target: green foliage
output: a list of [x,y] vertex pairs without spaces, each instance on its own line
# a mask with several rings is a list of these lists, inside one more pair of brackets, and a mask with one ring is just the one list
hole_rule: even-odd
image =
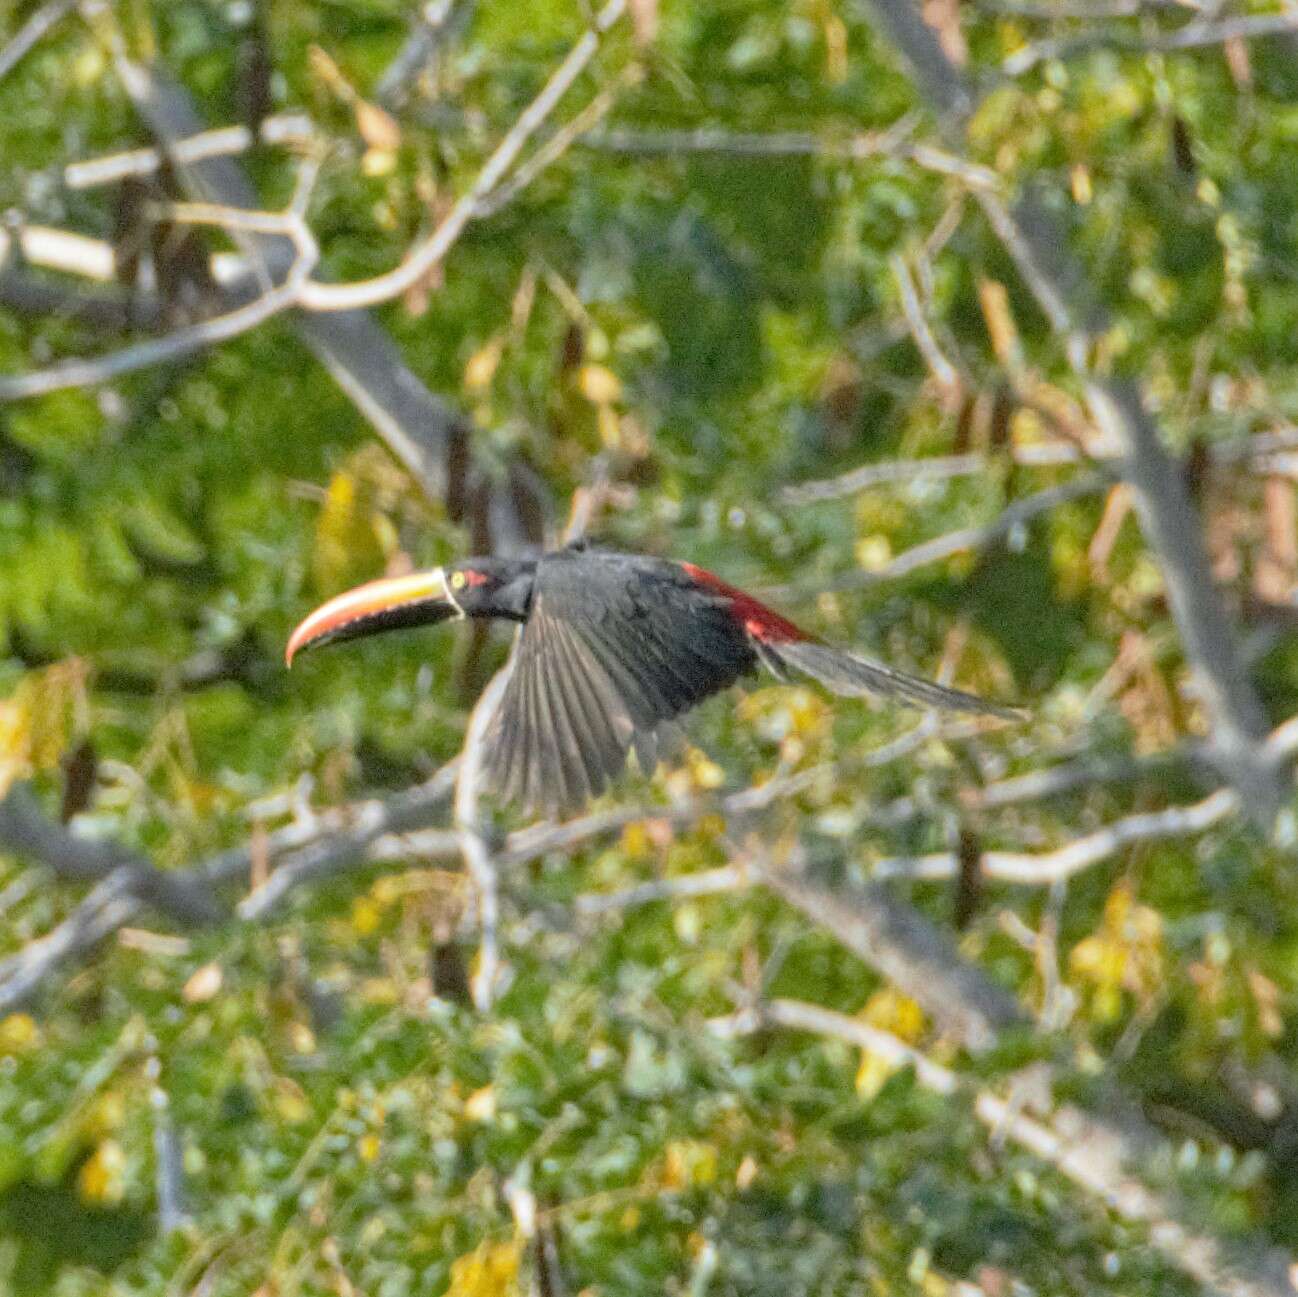
[[[437,991],[429,961],[464,915],[463,879],[412,860],[354,872],[299,895],[268,923],[177,935],[152,913],[23,1013],[0,1020],[0,1292],[77,1297],[498,1294],[526,1281],[506,1186],[531,1189],[576,1293],[946,1293],[960,1279],[1037,1292],[1175,1293],[1189,1289],[1130,1227],[903,1070],[871,1073],[848,1045],[773,1031],[726,1041],[709,1029],[747,968],[766,963],[771,992],[858,1014],[881,987],[844,949],[759,893],[651,904],[576,931],[544,921],[580,894],[711,869],[728,858],[715,821],[690,829],[635,825],[618,840],[523,870],[508,898],[535,918],[506,950],[511,984],[486,1018]],[[969,790],[1079,752],[1115,758],[1174,749],[1203,731],[1157,569],[1129,520],[1096,558],[1104,494],[1059,509],[977,555],[960,553],[885,584],[871,573],[914,544],[993,520],[1010,500],[1067,480],[1073,468],[1012,466],[1003,448],[1081,417],[1066,358],[958,182],[901,160],[623,153],[594,141],[576,145],[502,213],[469,228],[427,296],[377,312],[418,376],[468,413],[485,464],[525,453],[562,501],[604,450],[635,491],[603,524],[607,540],[699,561],[745,586],[784,586],[780,602],[814,630],[930,674],[950,649],[962,684],[1033,705],[1031,729],[926,745],[876,771],[861,759],[913,722],[773,686],[703,708],[690,734],[702,750],[628,792],[657,799],[834,760],[845,770],[760,822],[777,846],[802,828],[842,874],[866,878],[879,857],[944,851],[955,814],[985,848],[1046,849],[1121,816],[1203,796],[1199,774],[1183,767],[1065,792],[1043,806],[969,809]],[[469,542],[377,447],[357,411],[281,320],[177,364],[0,409],[0,769],[35,778],[53,807],[66,748],[89,738],[100,760],[96,793],[77,830],[113,836],[176,868],[277,824],[304,775],[319,806],[410,782],[458,751],[471,695],[459,686],[505,658],[504,637],[469,664],[455,632],[388,637],[279,668],[288,630],[320,598],[397,562],[443,562]],[[995,85],[972,121],[973,150],[1012,185],[1040,182],[1109,317],[1102,364],[1143,377],[1176,446],[1225,444],[1298,416],[1294,65],[1288,44],[1261,42],[1244,87],[1217,48],[1162,57],[1098,48]],[[1236,825],[1195,841],[1133,846],[1051,893],[987,885],[961,945],[1034,1009],[1062,994],[1078,1093],[1101,1066],[1148,1100],[1170,1137],[1149,1177],[1185,1189],[1206,1221],[1298,1248],[1294,1159],[1272,1146],[1292,1121],[1297,936],[1292,863]],[[367,175],[354,107],[312,69],[315,45],[368,97],[408,32],[405,6],[308,0],[262,6],[282,106],[305,106],[334,136],[310,210],[328,277],[354,279],[392,267],[512,122],[583,27],[580,4],[488,4],[401,114],[394,155]],[[651,50],[618,31],[574,92],[580,103],[636,59],[644,75],[620,96],[607,124],[635,130],[810,131],[830,144],[892,125],[915,106],[906,79],[854,5],[731,0],[666,6]],[[147,142],[92,27],[69,18],[0,82],[0,207],[103,238],[114,229],[112,198],[62,186],[64,162]],[[130,47],[157,51],[214,125],[236,119],[240,5],[121,5]],[[947,454],[986,447],[986,474],[875,487],[853,502],[781,505],[780,487],[876,461]],[[1200,485],[1222,579],[1247,594],[1264,545],[1257,498],[1233,466]],[[11,955],[66,917],[82,890],[0,860],[0,955]],[[0,371],[15,372],[120,343],[84,323],[0,312]],[[961,407],[942,399],[906,327],[891,262],[923,253],[929,324],[965,377]],[[156,1225],[156,1087],[180,1135],[190,1219],[169,1238]],[[975,64],[992,67],[1040,30],[1031,21],[965,5],[961,18]],[[1259,675],[1277,722],[1298,704],[1292,645],[1270,645]],[[987,285],[999,285],[1030,400],[1010,400]],[[292,193],[292,162],[268,149],[246,159],[268,207]],[[235,654],[239,672],[189,689],[185,666],[204,653]],[[980,1063],[991,1084],[1044,1048],[1033,1038]],[[912,899],[945,925],[954,906],[946,885],[913,885]],[[1030,954],[1015,939],[1028,929],[1056,943]],[[922,1048],[953,1051],[923,1022]]]

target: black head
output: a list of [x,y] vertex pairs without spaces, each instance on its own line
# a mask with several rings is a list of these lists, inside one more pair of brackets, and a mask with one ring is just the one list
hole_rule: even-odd
[[470,559],[452,566],[373,581],[335,597],[309,615],[293,632],[286,647],[286,663],[290,664],[299,651],[390,630],[429,625],[458,617],[495,617],[524,622],[530,607],[535,561],[485,557]]

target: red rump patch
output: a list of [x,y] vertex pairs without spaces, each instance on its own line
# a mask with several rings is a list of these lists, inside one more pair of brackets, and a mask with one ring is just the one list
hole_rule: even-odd
[[732,611],[736,619],[740,620],[746,633],[759,640],[769,642],[805,641],[813,638],[793,623],[773,611],[743,591],[726,583],[711,572],[687,562],[679,565],[699,585],[730,598]]
[[470,586],[478,586],[486,583],[488,579],[484,573],[473,569],[465,568],[461,570],[465,578],[466,584]]

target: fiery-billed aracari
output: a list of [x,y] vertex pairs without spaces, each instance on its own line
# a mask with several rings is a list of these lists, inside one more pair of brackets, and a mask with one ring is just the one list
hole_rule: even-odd
[[659,727],[762,665],[784,680],[793,672],[812,677],[840,696],[876,695],[916,707],[971,712],[1019,720],[1021,712],[899,671],[825,644],[742,591],[692,564],[620,553],[579,544],[527,559],[473,558],[448,568],[369,582],[324,604],[298,626],[287,643],[287,662],[303,649],[457,617],[498,618],[523,623],[514,669],[487,734],[483,765],[489,786],[503,797],[547,812],[577,808],[620,774],[633,747],[644,771],[655,769]]

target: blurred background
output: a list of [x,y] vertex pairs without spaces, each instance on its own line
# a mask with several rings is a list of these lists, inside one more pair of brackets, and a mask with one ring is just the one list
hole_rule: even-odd
[[[1297,701],[1298,15],[1291,7],[1140,0],[878,0],[574,1],[36,3],[0,2],[0,1225],[0,1291],[19,1297],[237,1297],[668,1293],[1284,1293],[1298,1249],[1298,886],[1288,720]],[[569,526],[615,546],[698,562],[834,641],[1032,710],[1018,728],[869,707],[764,678],[705,705],[671,763],[627,781],[565,835],[484,803],[480,828],[498,873],[500,975],[475,1007],[483,916],[449,802],[472,702],[509,653],[510,635],[467,627],[383,637],[281,666],[287,633],[316,603],[370,576],[556,541]]]

